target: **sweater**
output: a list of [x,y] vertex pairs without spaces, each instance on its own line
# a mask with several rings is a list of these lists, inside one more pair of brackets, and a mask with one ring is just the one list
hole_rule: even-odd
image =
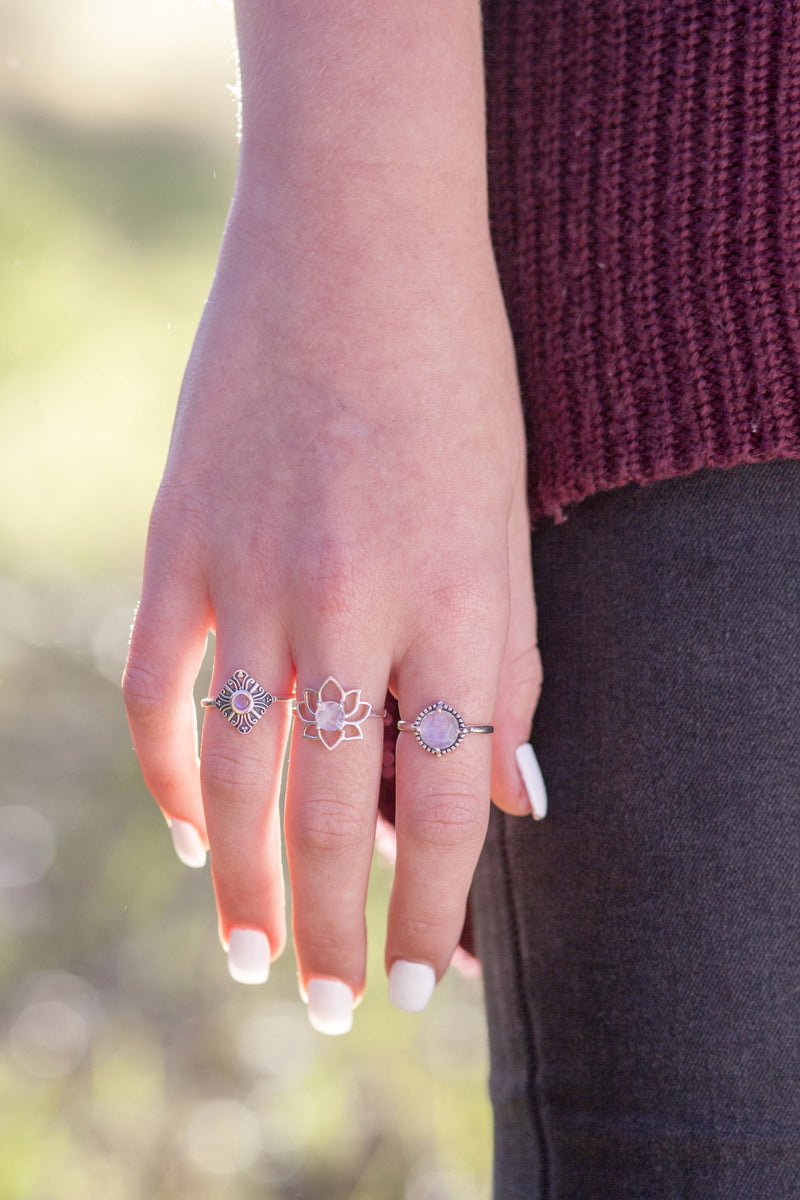
[[490,211],[496,257],[515,343],[528,431],[532,517],[561,516],[563,507],[594,493],[633,482],[643,484],[696,470],[800,455],[800,5],[794,0],[483,0]]

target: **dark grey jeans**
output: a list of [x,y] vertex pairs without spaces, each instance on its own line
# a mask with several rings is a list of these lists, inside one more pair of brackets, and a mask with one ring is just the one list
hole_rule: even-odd
[[534,534],[534,559],[545,682],[532,737],[549,791],[550,813],[542,823],[494,814],[472,899],[486,983],[496,1127],[495,1200],[796,1200],[800,1195],[800,462],[777,462],[698,474],[645,488],[630,487],[585,501],[560,524]]

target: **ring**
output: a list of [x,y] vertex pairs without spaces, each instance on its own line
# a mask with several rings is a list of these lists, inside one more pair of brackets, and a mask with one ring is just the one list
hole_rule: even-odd
[[422,709],[413,722],[398,720],[398,731],[403,732],[413,732],[422,748],[437,756],[441,756],[455,749],[468,733],[492,734],[494,730],[493,725],[468,725],[456,709],[441,700]]
[[291,701],[293,696],[279,696],[270,694],[251,676],[244,670],[240,669],[235,671],[216,697],[205,697],[200,702],[202,707],[216,707],[239,732],[245,734],[251,730],[273,703],[281,701]]
[[318,689],[304,689],[304,699],[297,702],[296,711],[299,718],[304,724],[303,737],[320,741],[328,750],[333,750],[344,740],[363,739],[362,725],[370,717],[385,718],[385,709],[377,710],[369,703],[362,700],[360,689],[346,690],[330,675]]

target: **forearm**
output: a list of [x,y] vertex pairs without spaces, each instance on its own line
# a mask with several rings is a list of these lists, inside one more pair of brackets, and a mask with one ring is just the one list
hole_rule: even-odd
[[248,221],[256,219],[265,239],[298,243],[335,252],[367,238],[399,246],[412,237],[428,251],[486,238],[487,226],[480,10],[477,0],[409,0],[401,5],[379,0],[310,0],[302,5],[284,0],[237,0],[236,11],[240,49],[242,96],[242,148],[237,202],[245,206]]

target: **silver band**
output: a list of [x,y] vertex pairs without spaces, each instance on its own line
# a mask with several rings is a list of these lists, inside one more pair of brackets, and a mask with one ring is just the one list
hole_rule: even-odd
[[468,733],[490,734],[494,733],[494,725],[468,725],[456,709],[443,701],[438,701],[423,708],[413,722],[398,720],[398,732],[412,732],[421,746],[428,752],[438,757],[448,753],[458,747]]
[[318,689],[304,689],[303,701],[297,701],[296,710],[297,716],[304,723],[303,737],[312,740],[318,740],[329,750],[335,749],[342,741],[363,739],[363,723],[371,717],[386,718],[386,709],[375,709],[370,703],[361,700],[361,689],[345,690],[334,677],[329,676]]
[[216,697],[205,697],[199,702],[203,708],[216,707],[239,732],[245,734],[251,730],[273,703],[280,702],[290,702],[295,698],[291,695],[280,696],[269,693],[251,676],[244,669],[237,669],[232,675]]

